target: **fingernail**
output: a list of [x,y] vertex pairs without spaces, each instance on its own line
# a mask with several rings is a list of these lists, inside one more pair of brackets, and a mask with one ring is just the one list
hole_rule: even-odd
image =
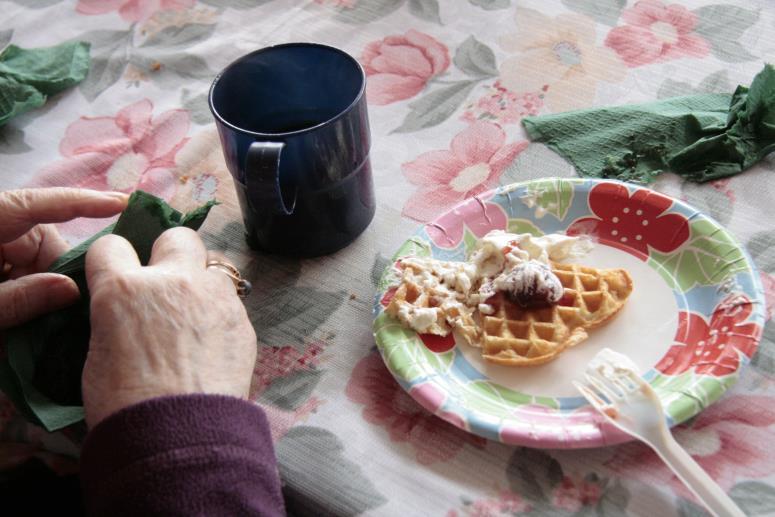
[[129,196],[129,194],[121,192],[103,192],[103,195],[110,198],[119,200],[125,203],[128,202]]
[[50,303],[57,307],[63,307],[71,304],[80,298],[80,293],[78,287],[72,279],[63,275],[57,275],[57,277],[53,277],[51,282],[48,287],[48,298]]

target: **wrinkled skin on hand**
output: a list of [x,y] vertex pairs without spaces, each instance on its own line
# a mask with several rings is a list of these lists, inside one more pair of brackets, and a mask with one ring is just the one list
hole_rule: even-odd
[[48,312],[63,308],[75,302],[79,297],[78,289],[74,281],[67,276],[45,272],[49,266],[69,248],[51,223],[62,222],[78,217],[107,217],[117,214],[126,207],[128,196],[122,193],[104,192],[73,188],[47,188],[14,190],[0,192],[0,283],[0,330],[16,326]]
[[91,340],[83,375],[82,389],[87,425],[92,427],[115,411],[151,398],[168,395],[198,393],[221,394],[247,398],[256,355],[256,335],[230,278],[216,268],[206,269],[207,251],[195,232],[183,227],[168,230],[155,241],[149,265],[142,267],[130,243],[117,235],[105,235],[92,245],[86,256],[86,271],[91,300]]

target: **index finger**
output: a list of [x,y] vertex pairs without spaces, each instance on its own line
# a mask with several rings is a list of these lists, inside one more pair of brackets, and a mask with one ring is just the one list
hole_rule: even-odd
[[59,187],[46,188],[24,189],[0,192],[0,242],[10,242],[24,234],[37,224],[63,222],[78,217],[92,217],[97,218],[113,216],[126,208],[128,197],[125,193],[96,191],[86,189]]

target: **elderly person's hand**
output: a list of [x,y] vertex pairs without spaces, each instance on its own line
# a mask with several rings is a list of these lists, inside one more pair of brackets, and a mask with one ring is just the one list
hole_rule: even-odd
[[44,189],[25,189],[0,192],[0,271],[2,278],[0,285],[0,329],[10,328],[48,312],[71,304],[79,298],[77,285],[69,277],[45,272],[54,260],[69,248],[68,244],[61,238],[53,225],[44,223],[64,222],[77,217],[107,217],[117,214],[126,207],[128,196],[122,193],[104,192],[72,188],[48,188]]
[[246,399],[248,394],[257,351],[255,333],[230,278],[216,269],[206,269],[208,253],[195,231],[181,227],[166,231],[155,242],[149,264],[143,267],[130,243],[119,236],[107,235],[96,241],[86,255],[86,273],[91,299],[91,340],[83,375],[82,389],[87,425],[91,428],[113,412],[148,399],[168,395],[200,393],[229,395]]

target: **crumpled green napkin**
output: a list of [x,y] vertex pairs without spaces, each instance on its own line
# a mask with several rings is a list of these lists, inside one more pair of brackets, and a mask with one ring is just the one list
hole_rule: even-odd
[[648,183],[666,169],[695,182],[704,182],[740,173],[775,150],[775,68],[767,63],[748,88],[739,85],[733,94],[704,94],[678,97],[650,103],[582,110],[522,119],[531,140],[545,143],[572,163],[580,175]]
[[197,230],[203,223],[215,201],[211,201],[184,216],[161,199],[141,191],[136,191],[130,197],[127,207],[116,222],[62,256],[48,269],[74,278],[83,296],[75,305],[49,314],[8,331],[5,336],[6,356],[0,359],[0,389],[11,399],[18,410],[31,422],[42,425],[47,431],[53,431],[82,420],[81,375],[88,348],[90,334],[89,313],[89,299],[84,270],[86,250],[100,236],[111,233],[124,237],[132,244],[144,265],[149,260],[153,243],[164,230],[178,226],[184,226]]
[[82,81],[88,73],[90,64],[89,50],[91,45],[86,42],[69,42],[52,47],[31,49],[24,49],[14,45],[10,45],[0,53],[0,126],[13,117],[29,110],[42,106],[49,95],[53,95]]

